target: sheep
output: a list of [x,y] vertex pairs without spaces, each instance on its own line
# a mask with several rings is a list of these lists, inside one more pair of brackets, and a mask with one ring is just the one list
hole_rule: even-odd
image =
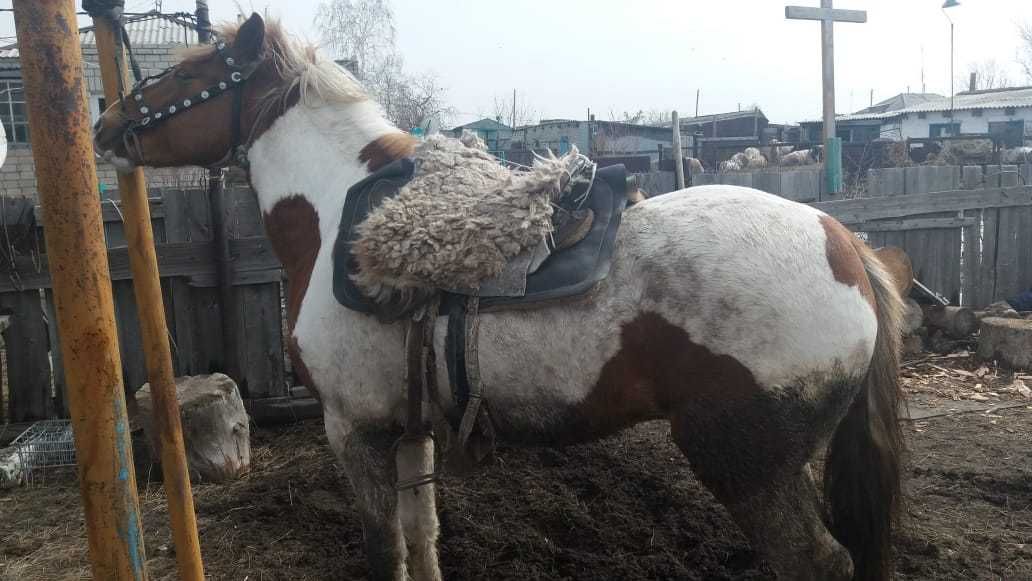
[[692,157],[688,157],[684,159],[686,159],[689,170],[692,175],[703,173],[705,170],[700,160]]
[[749,163],[748,157],[743,153],[739,152],[734,154],[729,160],[725,161],[720,164],[720,170],[724,172],[739,171],[748,167]]
[[747,169],[761,169],[767,166],[767,160],[757,148],[753,147],[749,147],[742,152],[747,159]]
[[1032,162],[1032,147],[1028,146],[1023,146],[1005,150],[1002,154],[1002,159],[1004,163],[1028,163]]
[[780,160],[781,166],[795,166],[808,165],[816,162],[816,149],[805,149],[796,151],[783,155]]

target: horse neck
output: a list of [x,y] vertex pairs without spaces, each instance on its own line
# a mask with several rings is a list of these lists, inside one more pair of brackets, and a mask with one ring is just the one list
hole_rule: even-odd
[[306,198],[325,219],[326,212],[342,206],[347,189],[370,173],[369,165],[361,157],[364,148],[386,136],[403,134],[380,115],[375,103],[367,101],[347,104],[297,105],[290,108],[255,141],[249,152],[251,180],[263,212],[268,215],[281,200],[299,196]]
[[[251,182],[264,215],[267,235],[291,282],[287,306],[289,324],[293,327],[320,249],[334,241],[347,191],[351,186],[371,173],[375,166],[369,154],[371,144],[410,138],[381,117],[375,104],[367,102],[342,105],[296,105],[290,108],[255,141],[249,152]],[[386,149],[373,147],[378,152],[377,163],[387,162]],[[399,155],[410,154],[410,148]]]

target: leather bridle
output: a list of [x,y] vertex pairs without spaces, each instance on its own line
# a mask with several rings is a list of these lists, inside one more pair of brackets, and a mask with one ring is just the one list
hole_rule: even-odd
[[[215,44],[216,53],[223,61],[229,72],[227,77],[195,94],[182,100],[157,106],[147,102],[142,91],[149,83],[159,80],[172,72],[176,67],[170,67],[159,73],[138,80],[127,95],[121,99],[122,112],[130,120],[123,132],[123,143],[127,152],[133,151],[141,162],[145,159],[139,134],[159,126],[175,116],[189,109],[213,100],[227,93],[233,93],[230,148],[222,158],[207,167],[216,168],[233,164],[246,167],[248,145],[242,138],[241,120],[243,105],[243,86],[252,76],[262,62],[262,58],[255,58],[252,62],[240,65],[238,55],[220,39]],[[138,116],[130,118],[126,105],[127,98],[135,102]]]

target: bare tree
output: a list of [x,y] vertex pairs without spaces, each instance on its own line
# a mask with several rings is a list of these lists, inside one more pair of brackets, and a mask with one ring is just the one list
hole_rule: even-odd
[[382,106],[387,117],[401,129],[440,127],[446,122],[452,110],[443,101],[445,91],[438,79],[432,75],[409,76],[404,71],[403,60],[396,48],[396,32],[393,13],[389,0],[326,0],[318,6],[314,22],[320,33],[323,46],[336,58],[347,58],[356,61],[357,75],[370,93]]
[[611,120],[631,124],[640,125],[659,126],[670,122],[670,111],[653,108],[648,110],[639,109],[636,113],[623,112],[619,118],[611,113],[610,114]]
[[452,108],[446,105],[444,99],[445,90],[440,84],[436,77],[428,75],[411,78],[394,93],[396,97],[391,106],[392,110],[387,111],[388,116],[393,119],[396,125],[403,130],[409,131],[413,128],[420,127],[428,132],[431,128],[441,128],[450,118],[453,112]]
[[531,105],[528,99],[517,96],[515,110],[513,106],[513,98],[511,95],[504,97],[495,95],[492,109],[493,117],[496,121],[510,126],[514,128],[535,123],[538,119],[539,115],[535,108]]
[[971,73],[975,74],[975,90],[1006,88],[1012,86],[1005,70],[999,65],[995,59],[987,59],[982,61],[969,63],[965,74],[955,79],[955,86],[957,91],[969,90],[970,79]]
[[1032,22],[1023,25],[1019,25],[1019,35],[1021,39],[1021,43],[1018,53],[1018,62],[1022,67],[1028,82],[1032,83]]

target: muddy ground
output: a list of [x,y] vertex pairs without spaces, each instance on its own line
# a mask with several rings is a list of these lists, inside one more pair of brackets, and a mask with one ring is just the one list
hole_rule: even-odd
[[[662,424],[653,422],[597,444],[558,449],[502,449],[492,466],[464,480],[444,479],[439,501],[443,538],[441,559],[447,579],[535,580],[586,579],[773,579],[772,575],[724,511],[696,481]],[[909,368],[908,388],[923,419],[904,422],[911,450],[905,480],[910,502],[905,527],[897,538],[898,579],[929,580],[1032,579],[1032,401],[1004,393],[1014,378],[961,360],[931,359]],[[199,485],[194,490],[207,571],[215,580],[271,580],[362,579],[365,573],[359,524],[351,508],[351,490],[332,458],[319,421],[253,432],[253,473],[231,485]],[[49,474],[45,484],[0,492],[0,580],[89,579],[78,490],[70,474]],[[151,579],[175,579],[175,563],[161,488],[156,484],[140,484]]]

